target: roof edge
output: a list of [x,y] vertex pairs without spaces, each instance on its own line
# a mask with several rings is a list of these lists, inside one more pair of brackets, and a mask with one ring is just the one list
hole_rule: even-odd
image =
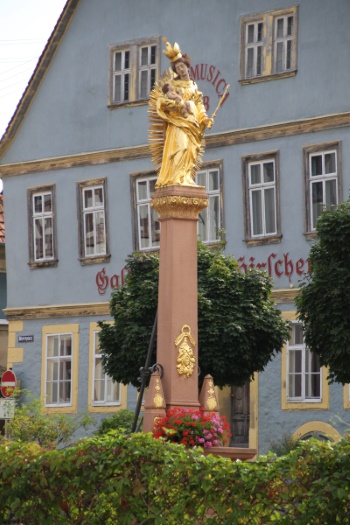
[[40,57],[32,75],[24,92],[6,129],[0,142],[0,158],[4,155],[14,139],[31,104],[50,64],[61,41],[68,27],[80,0],[67,0],[67,1],[55,26]]

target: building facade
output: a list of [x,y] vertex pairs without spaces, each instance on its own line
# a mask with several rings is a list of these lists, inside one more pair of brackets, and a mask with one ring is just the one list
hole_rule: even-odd
[[34,73],[0,144],[0,175],[4,181],[6,200],[7,319],[9,323],[8,363],[25,387],[44,398],[48,411],[72,413],[87,408],[98,417],[135,404],[135,390],[113,384],[100,367],[97,321],[110,319],[108,305],[112,289],[123,284],[125,257],[132,251],[158,250],[160,226],[149,202],[157,176],[149,156],[147,107],[149,90],[169,65],[162,52],[162,37],[179,44],[192,58],[191,75],[203,92],[208,115],[212,114],[228,83],[231,88],[206,139],[206,153],[196,182],[208,189],[210,205],[200,218],[197,232],[204,243],[215,244],[225,230],[226,252],[235,256],[243,273],[254,267],[266,270],[274,280],[274,297],[285,319],[291,322],[291,338],[280,355],[250,385],[221,392],[221,409],[233,423],[233,444],[256,446],[262,453],[284,432],[301,437],[315,436],[336,439],[341,431],[331,420],[335,414],[346,420],[350,405],[348,388],[327,385],[326,372],[303,343],[302,328],[296,318],[294,300],[299,281],[309,270],[309,247],[316,237],[316,220],[324,208],[332,209],[348,196],[350,155],[350,109],[346,88],[350,72],[346,67],[350,38],[346,25],[350,12],[347,0],[338,0],[337,9],[327,0],[318,0],[317,7],[307,0],[294,4],[287,0],[198,0],[177,2],[176,15],[160,0],[151,2],[68,0]]

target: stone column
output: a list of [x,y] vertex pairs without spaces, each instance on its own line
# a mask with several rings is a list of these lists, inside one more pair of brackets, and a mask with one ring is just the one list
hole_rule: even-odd
[[162,381],[167,409],[173,406],[193,408],[199,407],[198,394],[198,305],[197,282],[197,229],[198,215],[208,204],[208,197],[204,187],[194,186],[174,186],[157,188],[151,202],[152,207],[159,213],[161,225],[158,313],[157,350],[157,362],[162,365],[164,372]]

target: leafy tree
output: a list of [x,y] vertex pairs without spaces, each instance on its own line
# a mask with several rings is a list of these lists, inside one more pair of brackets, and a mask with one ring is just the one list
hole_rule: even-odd
[[74,441],[74,433],[80,428],[86,428],[94,422],[90,415],[80,414],[76,416],[70,416],[66,414],[47,414],[43,402],[39,399],[35,398],[27,391],[22,392],[22,399],[16,399],[16,403],[13,418],[9,419],[6,425],[6,433],[5,440],[15,442],[37,442],[41,447],[51,449],[66,446],[70,444]]
[[[216,386],[239,385],[253,377],[254,373],[262,371],[275,354],[281,350],[284,341],[288,336],[289,330],[271,298],[272,282],[268,276],[259,270],[252,270],[245,275],[239,269],[236,261],[230,256],[225,256],[222,249],[211,249],[199,243],[198,252],[198,316],[200,381],[208,374],[213,375]],[[100,344],[105,370],[117,382],[138,386],[139,368],[144,365],[157,307],[159,260],[158,254],[142,254],[138,253],[128,256],[127,266],[130,271],[124,286],[113,292],[109,308],[115,324],[100,322]],[[153,363],[156,363],[156,352],[154,348]]]
[[345,201],[334,211],[324,211],[317,223],[318,240],[312,247],[310,251],[310,258],[312,273],[301,283],[300,290],[296,300],[298,315],[304,326],[306,343],[311,350],[319,355],[321,366],[329,366],[329,374],[328,378],[330,382],[339,382],[343,384],[350,382],[350,238],[350,201]]

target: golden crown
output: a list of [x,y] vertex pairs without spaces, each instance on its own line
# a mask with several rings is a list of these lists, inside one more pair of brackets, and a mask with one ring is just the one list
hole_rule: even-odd
[[167,49],[163,50],[164,55],[168,57],[172,63],[176,61],[182,57],[181,51],[179,46],[178,43],[174,43],[174,46],[170,46],[172,45],[164,39],[163,40],[166,46],[166,48]]

